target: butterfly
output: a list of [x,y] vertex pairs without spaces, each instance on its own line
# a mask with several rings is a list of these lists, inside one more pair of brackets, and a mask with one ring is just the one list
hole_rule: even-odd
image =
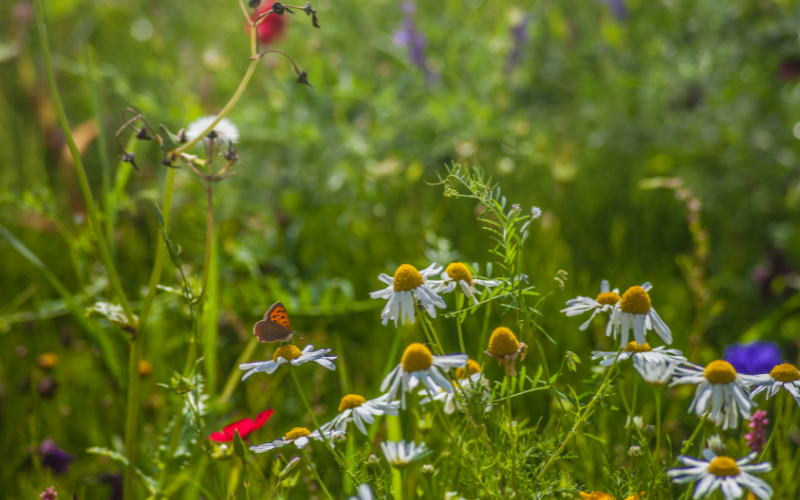
[[292,330],[288,314],[284,305],[280,302],[275,302],[268,310],[264,316],[263,320],[259,321],[254,325],[253,332],[260,342],[281,342],[290,340],[292,336],[295,332]]

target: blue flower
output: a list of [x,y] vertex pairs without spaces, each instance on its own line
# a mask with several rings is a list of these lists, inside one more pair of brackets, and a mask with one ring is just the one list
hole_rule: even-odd
[[757,341],[746,344],[736,344],[726,347],[724,353],[724,359],[730,363],[738,373],[749,375],[753,375],[769,373],[775,366],[782,363],[780,348],[774,342],[763,342]]

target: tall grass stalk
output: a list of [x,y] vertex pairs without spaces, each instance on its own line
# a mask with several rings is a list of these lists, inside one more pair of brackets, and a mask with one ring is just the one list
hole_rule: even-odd
[[35,14],[40,37],[41,49],[49,85],[57,118],[62,129],[75,165],[90,221],[97,241],[101,259],[108,273],[112,288],[119,301],[129,325],[136,329],[136,320],[122,288],[118,274],[111,257],[100,221],[97,208],[80,154],[71,131],[56,82],[45,22],[42,0],[34,0]]

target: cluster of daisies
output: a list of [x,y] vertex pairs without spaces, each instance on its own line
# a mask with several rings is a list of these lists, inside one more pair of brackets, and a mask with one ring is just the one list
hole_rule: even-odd
[[[649,283],[631,287],[621,295],[618,289],[611,290],[609,283],[604,280],[597,298],[581,297],[568,301],[564,311],[569,317],[592,311],[590,319],[579,327],[584,331],[597,313],[608,313],[606,336],[621,337],[620,349],[616,352],[593,351],[593,359],[599,359],[601,365],[605,366],[631,359],[634,367],[644,380],[651,385],[668,385],[693,384],[697,386],[689,411],[727,429],[737,427],[739,416],[750,420],[754,397],[764,391],[767,398],[776,395],[783,387],[800,406],[800,371],[793,365],[786,363],[778,364],[767,374],[751,376],[737,373],[731,364],[723,360],[714,360],[704,367],[690,362],[678,350],[661,347],[652,348],[646,339],[648,332],[655,332],[666,345],[672,344],[672,333],[653,307],[648,292],[653,288]],[[772,496],[772,489],[767,483],[752,474],[768,472],[771,468],[769,463],[750,465],[756,456],[755,452],[738,461],[726,456],[716,456],[709,448],[702,453],[704,460],[683,456],[678,459],[688,467],[667,471],[675,483],[697,483],[693,498],[705,498],[720,489],[727,500],[739,499],[747,488],[758,498],[766,500]],[[629,342],[631,330],[634,340]]]
[[[254,452],[260,453],[290,445],[302,449],[312,440],[332,443],[344,436],[350,423],[364,434],[368,434],[367,425],[372,424],[379,415],[399,415],[399,410],[407,408],[407,393],[420,394],[419,404],[427,404],[435,401],[443,404],[445,413],[453,413],[456,409],[463,410],[464,402],[478,400],[489,412],[492,407],[488,380],[484,378],[479,364],[465,354],[435,355],[423,343],[412,343],[405,349],[400,362],[384,379],[380,387],[382,394],[372,400],[358,394],[349,394],[341,398],[337,416],[314,431],[296,426],[279,439],[249,448]],[[432,317],[446,305],[440,294],[458,290],[477,304],[480,293],[475,286],[494,287],[500,285],[500,281],[476,279],[464,263],[452,263],[444,270],[434,264],[420,271],[408,264],[401,265],[393,277],[383,274],[378,278],[389,286],[385,289],[371,293],[372,297],[386,299],[387,303],[381,315],[384,326],[390,321],[414,323],[417,305]],[[272,360],[241,364],[240,368],[246,371],[243,380],[259,372],[272,374],[283,365],[299,366],[313,361],[328,370],[336,370],[336,356],[329,356],[331,349],[315,349],[313,345],[308,345],[301,350],[293,343],[276,348]],[[501,327],[493,332],[487,353],[512,370],[516,359],[525,353],[525,344],[519,342],[509,329]],[[423,444],[387,441],[380,444],[385,457],[390,466],[401,468],[427,455],[431,451]],[[248,419],[230,425],[217,435],[221,442],[232,440],[234,430],[251,432],[266,421],[262,413],[254,422]],[[360,497],[364,499],[369,487],[359,490]],[[439,275],[440,280],[430,280],[434,275]]]

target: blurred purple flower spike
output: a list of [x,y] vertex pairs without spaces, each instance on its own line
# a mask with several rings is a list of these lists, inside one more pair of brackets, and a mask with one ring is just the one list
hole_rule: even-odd
[[430,68],[427,63],[424,52],[427,45],[427,38],[418,30],[413,17],[416,11],[416,4],[411,1],[405,1],[402,6],[402,10],[404,15],[403,19],[402,28],[394,33],[393,38],[396,45],[403,46],[407,46],[409,50],[409,55],[412,62],[424,72],[429,82],[435,81],[436,76]]
[[520,22],[520,23],[511,28],[512,47],[507,60],[506,65],[507,70],[510,71],[518,65],[522,56],[523,50],[529,39],[528,28],[530,21],[530,15],[526,14]]
[[46,439],[38,446],[38,453],[41,458],[42,464],[45,467],[51,469],[54,475],[59,475],[68,471],[71,463],[75,457],[61,449],[50,439]]
[[628,16],[628,12],[624,2],[624,0],[597,0],[598,2],[606,4],[614,16],[618,21],[623,21],[627,20]]

